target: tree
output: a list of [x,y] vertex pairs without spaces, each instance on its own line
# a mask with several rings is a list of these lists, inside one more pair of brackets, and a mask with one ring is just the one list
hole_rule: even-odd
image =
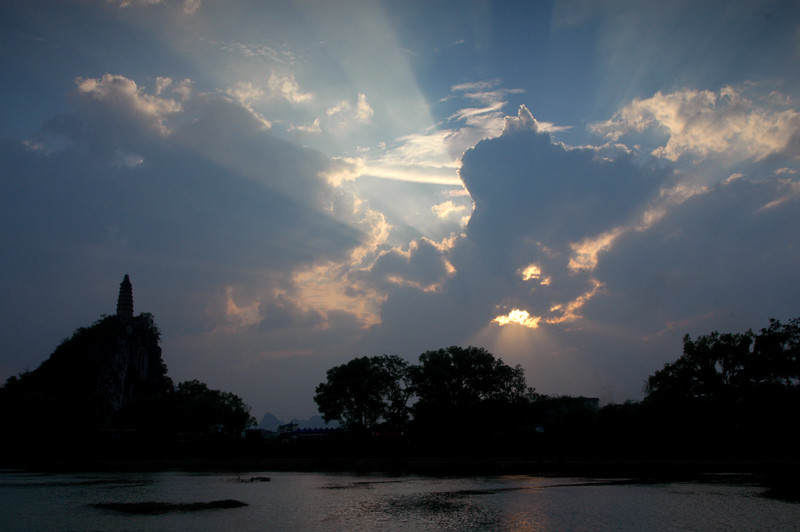
[[[10,378],[0,389],[0,416],[7,421],[0,429],[0,439],[9,438],[17,440],[41,440],[45,434],[60,434],[64,441],[77,442],[97,437],[100,430],[112,427],[118,421],[120,408],[136,402],[164,395],[172,390],[172,383],[162,359],[158,345],[159,333],[150,314],[143,314],[132,323],[120,321],[116,316],[104,316],[88,327],[80,327],[69,337],[62,340],[49,357],[35,369]],[[143,352],[152,370],[143,379],[137,362],[141,361]]]
[[718,454],[722,452],[739,453],[767,452],[771,453],[788,451],[797,436],[795,416],[800,404],[800,368],[797,361],[800,348],[800,319],[795,318],[784,325],[775,319],[757,334],[751,330],[735,334],[714,332],[691,339],[689,335],[684,336],[683,355],[649,377],[645,387],[646,396],[643,405],[659,441],[672,448],[682,447],[696,455],[701,446],[705,452]]
[[752,383],[777,385],[787,388],[797,388],[800,384],[800,318],[793,318],[786,324],[781,324],[778,320],[770,319],[770,327],[761,329],[759,334],[755,339],[752,361],[750,364],[748,378]]
[[407,361],[396,355],[386,355],[379,357],[379,363],[386,377],[386,384],[384,400],[386,407],[382,417],[394,430],[401,431],[407,425],[409,418],[408,402],[414,394],[414,390],[411,380],[410,366]]
[[452,346],[448,348],[424,352],[419,358],[420,364],[412,369],[412,379],[418,400],[414,407],[415,422],[424,430],[430,430],[435,427],[453,426],[479,418],[482,425],[487,426],[505,416],[510,405],[527,403],[527,397],[534,392],[527,387],[522,366],[510,367],[483,348]]
[[325,421],[339,420],[347,430],[355,431],[368,429],[381,420],[388,422],[399,429],[409,419],[406,405],[412,393],[409,383],[408,362],[395,355],[356,358],[347,363],[327,370],[326,381],[317,386],[314,398]]
[[750,330],[737,334],[713,332],[692,340],[688,334],[684,337],[683,355],[673,363],[669,363],[648,378],[645,389],[649,401],[668,400],[707,399],[713,401],[741,398],[757,389],[762,392],[768,389],[796,389],[800,380],[800,319],[794,318],[785,325],[776,320],[770,320],[770,326],[755,334]]
[[234,437],[238,436],[247,427],[255,425],[256,421],[249,413],[250,409],[241,398],[232,393],[209,389],[207,385],[197,380],[192,380],[179,383],[173,397],[176,421],[176,426],[183,431],[201,434],[214,434],[225,433]]
[[690,399],[699,399],[718,400],[743,383],[752,356],[751,349],[754,337],[751,330],[738,334],[713,332],[692,340],[688,334],[683,339],[683,355],[673,363],[669,363],[649,377],[645,389],[646,395],[651,401],[658,400],[683,401]]

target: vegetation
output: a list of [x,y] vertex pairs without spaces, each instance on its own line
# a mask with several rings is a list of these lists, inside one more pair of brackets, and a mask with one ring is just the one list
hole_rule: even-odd
[[737,334],[713,332],[692,340],[688,335],[684,338],[683,355],[649,377],[645,387],[646,396],[642,406],[651,418],[659,420],[668,430],[652,427],[651,432],[658,435],[663,443],[685,453],[727,454],[747,452],[789,453],[796,446],[798,433],[796,419],[800,404],[800,319],[796,318],[784,324],[772,319],[769,326],[756,333],[750,330]]
[[373,426],[381,419],[396,428],[403,427],[408,419],[407,403],[412,394],[409,367],[406,361],[397,356],[381,356],[356,358],[345,364],[330,369],[327,373],[327,381],[317,386],[314,399],[326,421],[339,420],[344,427],[353,432],[362,431]]
[[474,347],[462,348],[453,346],[446,349],[424,352],[419,358],[419,365],[412,368],[412,381],[417,400],[412,411],[417,429],[428,432],[442,429],[450,433],[477,419],[487,420],[487,424],[503,423],[513,406],[525,401],[528,394],[532,394],[533,390],[527,387],[522,366],[510,367],[484,349]]
[[249,414],[249,407],[245,405],[241,398],[232,393],[209,389],[207,385],[197,380],[193,380],[179,383],[174,393],[168,399],[174,409],[174,415],[175,427],[181,432],[188,432],[198,434],[226,434],[237,437],[248,427],[256,424],[256,420]]
[[326,421],[338,420],[349,432],[363,432],[380,424],[381,432],[400,433],[410,428],[415,433],[446,432],[451,435],[460,426],[478,419],[504,420],[515,411],[514,407],[524,404],[533,392],[525,383],[524,371],[520,366],[510,367],[481,347],[452,347],[424,353],[419,357],[419,365],[411,365],[396,355],[358,358],[329,370],[326,381],[317,386],[314,399]]
[[[513,454],[533,458],[547,456],[610,458],[794,457],[799,433],[795,417],[800,409],[800,318],[784,324],[772,319],[768,328],[736,334],[714,332],[693,339],[685,336],[682,356],[647,378],[644,401],[600,406],[595,398],[540,395],[527,386],[522,367],[510,367],[484,349],[452,347],[423,353],[415,366],[394,357],[360,358],[327,371],[327,381],[318,385],[315,400],[327,421],[338,419],[350,430],[378,429],[391,418],[405,421],[391,425],[402,429],[418,453],[457,456],[459,452],[484,455]],[[388,359],[401,371],[387,372],[383,363]]]
[[[254,446],[252,441],[238,443],[241,452],[270,452],[279,456],[333,458],[344,456],[467,459],[523,458],[529,460],[575,458],[602,459],[795,458],[798,438],[797,414],[800,409],[800,317],[783,324],[775,320],[758,332],[718,333],[684,338],[682,356],[652,374],[646,381],[644,400],[601,406],[596,398],[540,395],[527,385],[523,368],[509,366],[481,347],[453,347],[423,352],[415,365],[395,355],[356,358],[327,371],[326,380],[317,386],[314,399],[326,421],[340,420],[345,433],[286,445]],[[0,442],[7,452],[54,452],[48,441],[55,435],[63,453],[96,449],[85,442],[109,442],[108,434],[134,439],[132,448],[163,455],[169,447],[186,456],[185,441],[211,444],[192,448],[202,453],[230,449],[244,429],[256,423],[242,399],[193,379],[173,385],[163,364],[158,373],[162,387],[148,388],[133,401],[116,407],[98,384],[98,357],[130,331],[114,317],[105,317],[89,327],[79,329],[35,370],[10,378],[0,389]],[[158,330],[146,316],[144,336],[158,344]]]
[[756,334],[751,330],[738,334],[713,332],[693,340],[687,334],[684,338],[683,355],[675,362],[667,364],[648,379],[646,387],[647,398],[653,401],[687,401],[730,402],[754,400],[757,396],[780,394],[796,391],[800,377],[800,318],[795,318],[785,325],[776,320],[770,320],[770,326]]
[[[36,369],[8,379],[0,390],[0,444],[33,452],[54,439],[59,442],[57,449],[79,448],[88,451],[93,443],[102,442],[104,433],[134,433],[136,439],[156,439],[162,442],[174,441],[183,433],[202,438],[238,437],[246,427],[256,424],[243,400],[234,394],[212,389],[197,380],[182,382],[175,387],[160,356],[160,333],[149,313],[131,321],[120,320],[115,316],[105,316],[90,326],[77,329],[71,337],[63,340],[47,360]],[[131,351],[140,355],[143,351],[151,353],[150,360],[158,363],[154,371],[146,371],[147,364],[135,366],[145,373],[132,376],[126,358]]]
[[196,380],[179,382],[176,387],[164,395],[146,400],[138,401],[123,408],[115,418],[111,428],[122,430],[136,429],[139,438],[152,441],[173,442],[177,439],[197,441],[231,441],[237,439],[245,429],[256,424],[256,420],[250,415],[250,409],[239,396],[232,393],[208,388],[206,384]]

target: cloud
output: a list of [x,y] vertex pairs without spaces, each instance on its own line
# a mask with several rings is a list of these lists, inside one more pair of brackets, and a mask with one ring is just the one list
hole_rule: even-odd
[[[77,89],[76,93],[77,97],[85,101],[89,100],[100,104],[108,112],[113,111],[117,113],[120,119],[135,118],[143,125],[164,135],[168,133],[165,123],[166,117],[181,110],[181,103],[167,98],[162,98],[157,95],[149,95],[132,80],[118,75],[104,74],[101,79],[91,78],[76,78]],[[156,91],[159,95],[166,86],[164,78],[158,78]]]
[[[507,117],[505,130],[500,137],[483,141],[464,154],[460,174],[476,205],[475,215],[470,223],[470,231],[477,235],[506,234],[536,234],[541,244],[576,242],[601,233],[634,219],[641,204],[657,196],[659,187],[667,176],[667,172],[650,168],[641,169],[624,157],[611,161],[596,158],[593,149],[569,149],[553,143],[549,134],[538,130],[537,122],[523,105],[517,116]],[[525,199],[524,206],[514,201],[507,206],[510,195]],[[484,228],[483,214],[492,215]]]
[[[662,247],[665,236],[657,235],[667,224],[690,219],[675,213],[686,212],[687,205],[710,205],[711,189],[684,185],[680,175],[665,169],[637,165],[627,156],[610,161],[596,157],[591,149],[569,149],[553,143],[547,134],[539,131],[534,117],[523,106],[516,117],[507,117],[503,136],[481,142],[465,154],[460,173],[475,203],[475,211],[467,229],[467,240],[476,246],[474,250],[461,260],[457,249],[452,260],[460,275],[465,260],[482,261],[481,257],[492,257],[492,262],[482,264],[478,269],[482,278],[497,278],[493,299],[496,304],[498,324],[515,323],[531,327],[561,323],[584,327],[589,320],[588,309],[601,308],[615,288],[608,279],[619,279],[607,262],[631,239]],[[762,194],[769,188],[771,199],[763,198],[750,208],[754,212],[766,209],[784,210],[798,198],[795,181],[773,181],[761,187],[748,179],[728,180],[724,186],[731,187],[741,182]],[[700,250],[695,246],[713,238],[714,231],[730,235],[730,230],[719,225],[735,215],[736,196],[721,222],[707,222],[703,231],[685,228],[681,234],[698,242],[693,246],[684,242],[671,251],[675,257],[691,257]],[[527,264],[535,264],[537,275],[527,280],[547,278],[547,284],[538,283],[527,287],[512,276]],[[630,255],[648,259],[655,254],[647,249]],[[649,268],[658,268],[663,262],[656,259]],[[736,278],[743,281],[750,272],[741,272]],[[709,309],[698,309],[696,315],[706,315]],[[591,319],[604,321],[602,315],[596,313]],[[694,315],[694,309],[685,309],[685,313]],[[748,252],[743,247],[734,254]]]
[[[352,281],[386,294],[381,306],[381,323],[373,326],[370,334],[410,351],[443,337],[487,346],[502,355],[537,371],[531,375],[532,384],[543,381],[562,393],[590,393],[584,385],[595,380],[607,387],[613,376],[595,378],[600,366],[591,349],[591,337],[611,350],[619,349],[616,336],[610,340],[590,334],[598,319],[593,302],[607,296],[606,280],[599,273],[605,256],[615,250],[619,239],[640,227],[643,214],[654,205],[671,206],[660,191],[673,185],[673,170],[637,165],[629,155],[610,160],[598,157],[596,150],[567,147],[554,142],[524,105],[515,116],[504,118],[502,135],[480,141],[463,155],[459,173],[475,205],[464,235],[454,237],[447,244],[426,245],[426,271],[439,273],[429,278],[421,278],[411,258],[423,248],[397,248],[384,253],[371,267],[351,275]],[[563,356],[542,366],[545,346]],[[444,215],[450,214],[446,201],[435,208]],[[413,337],[404,337],[400,329],[421,331]],[[577,336],[561,337],[569,330],[583,331]]]
[[449,144],[455,132],[450,130],[440,130],[434,131],[430,130],[422,133],[403,136],[396,140],[397,146],[383,152],[379,160],[384,163],[393,164],[410,164],[434,166],[454,166],[449,154]]
[[447,218],[453,214],[457,214],[466,211],[466,205],[457,205],[452,201],[447,201],[436,205],[432,206],[432,211],[440,218]]
[[254,101],[262,100],[265,96],[264,90],[250,82],[240,82],[229,88],[224,92],[244,105],[250,107]]
[[270,129],[273,125],[263,115],[254,109],[254,103],[263,100],[265,96],[264,91],[259,87],[249,82],[240,82],[235,85],[225,90],[226,94],[237,101],[259,119],[265,129]]
[[368,155],[365,159],[364,174],[380,178],[427,183],[434,183],[450,185],[457,185],[461,183],[456,170],[456,163],[451,153],[454,145],[464,141],[459,132],[452,130],[429,130],[422,133],[403,136],[395,140],[392,147]]
[[322,132],[320,121],[317,117],[312,124],[306,125],[291,125],[289,129],[291,131],[298,131],[304,133],[313,134],[317,134]]
[[[662,205],[661,191],[672,179],[671,170],[637,166],[628,155],[610,161],[597,156],[596,150],[567,147],[554,142],[524,105],[515,116],[504,117],[502,135],[480,141],[463,155],[459,173],[475,204],[465,234],[435,245],[430,241],[383,252],[371,266],[349,275],[353,284],[383,294],[380,310],[382,321],[371,329],[376,337],[390,338],[412,350],[423,338],[403,339],[397,327],[425,330],[427,320],[433,320],[439,337],[475,338],[475,331],[490,330],[504,324],[540,330],[584,326],[587,306],[604,293],[605,285],[596,273],[599,262],[620,236],[639,227],[644,212],[653,205]],[[447,201],[432,207],[437,216],[449,216],[454,210]],[[418,264],[425,264],[425,271],[438,273],[425,279]],[[423,250],[425,260],[413,260]],[[403,146],[411,154],[411,142]]]
[[163,91],[172,84],[173,80],[168,77],[157,77],[156,80],[155,96],[160,96]]
[[303,92],[296,81],[293,74],[286,76],[278,74],[273,71],[270,76],[268,82],[268,86],[273,96],[281,97],[294,104],[309,102],[315,98],[315,94],[308,92]]
[[422,132],[399,137],[386,149],[368,158],[368,173],[377,177],[444,184],[456,184],[461,183],[456,171],[460,163],[460,158],[463,153],[482,139],[499,136],[502,132],[504,116],[500,105],[492,110],[485,112],[466,110],[464,114],[455,113],[449,120],[457,120],[465,122],[451,128],[430,128]]
[[494,80],[490,81],[485,81],[471,82],[459,84],[451,86],[451,92],[468,91],[484,91],[493,88],[499,84],[499,80]]
[[359,92],[355,108],[351,103],[346,100],[341,101],[326,110],[327,116],[347,122],[353,121],[357,123],[369,123],[374,113],[374,111],[368,102],[365,94]]
[[450,119],[466,120],[468,122],[471,120],[475,121],[477,117],[480,117],[481,115],[497,113],[505,106],[506,102],[500,101],[496,101],[485,107],[477,108],[467,108],[459,109],[455,114],[451,115]]
[[201,5],[201,0],[183,0],[183,9],[185,13],[193,13],[199,9]]
[[[318,263],[306,268],[301,268],[293,273],[292,285],[297,288],[284,298],[293,306],[321,316],[322,320],[318,327],[325,331],[333,326],[333,322],[340,321],[347,314],[344,338],[352,340],[364,330],[381,322],[380,304],[385,300],[385,294],[376,283],[358,283],[351,279],[352,272],[363,272],[369,270],[383,252],[392,228],[384,214],[372,208],[365,202],[356,198],[349,206],[349,217],[362,232],[361,244],[353,248],[348,259]],[[357,160],[342,159],[337,161],[339,171],[346,173],[349,166],[351,173],[361,162]],[[353,177],[333,178],[340,190],[345,182],[352,181]]]
[[493,104],[502,100],[509,94],[521,94],[525,92],[523,89],[513,89],[497,88],[501,80],[491,80],[489,81],[482,81],[466,83],[454,85],[450,88],[452,93],[463,93],[464,97],[479,101],[486,104]]
[[717,91],[685,89],[666,94],[659,92],[647,99],[636,99],[617,112],[611,120],[591,125],[590,129],[614,141],[629,133],[641,133],[647,130],[662,132],[669,138],[666,145],[653,149],[652,155],[674,161],[682,157],[693,157],[699,159],[716,156],[735,161],[746,159],[761,160],[776,154],[794,158],[800,157],[800,113],[793,109],[781,109],[770,101],[748,99],[744,89],[727,86]]
[[[149,6],[169,2],[166,0],[106,0],[106,2],[118,4],[120,8],[126,8],[132,6]],[[199,9],[201,5],[201,0],[182,0],[181,3],[183,12],[188,14],[193,13]]]
[[[457,182],[455,171],[460,165],[461,155],[481,140],[500,136],[509,126],[503,108],[507,103],[503,98],[508,94],[525,92],[518,89],[498,89],[499,80],[466,83],[452,86],[450,96],[442,101],[447,101],[456,97],[481,102],[481,107],[466,106],[458,108],[441,123],[419,132],[398,137],[387,147],[376,153],[370,153],[366,158],[367,165],[366,173],[372,176],[411,181],[450,184]],[[555,132],[566,130],[569,126],[557,126],[551,123],[541,123],[530,117],[537,129],[542,131]],[[340,112],[339,106],[328,112]]]
[[336,187],[340,186],[343,182],[352,181],[364,173],[364,160],[359,158],[337,157],[331,158],[331,165],[329,169],[321,175],[332,185]]
[[248,59],[261,59],[269,63],[277,63],[287,65],[297,65],[297,58],[294,52],[286,48],[276,48],[263,43],[248,43],[236,41],[222,40],[209,40],[208,43],[226,52],[238,55]]
[[[454,113],[448,117],[448,121],[463,121],[467,127],[459,126],[454,132],[453,136],[469,137],[472,142],[467,144],[462,144],[463,149],[457,154],[460,155],[466,149],[475,145],[475,143],[483,138],[492,138],[500,135],[504,127],[505,114],[501,111],[507,105],[506,96],[510,94],[520,94],[525,92],[520,89],[509,89],[497,88],[500,80],[491,80],[460,84],[451,87],[451,93],[460,93],[458,96],[479,102],[483,106],[479,107],[468,106],[459,108]],[[472,136],[467,133],[470,129],[474,130]]]
[[700,315],[705,323],[700,326],[711,330],[733,317],[738,328],[744,329],[773,317],[784,320],[796,314],[796,304],[792,301],[800,286],[792,274],[800,265],[800,242],[793,229],[800,220],[800,187],[797,182],[775,178],[753,180],[742,178],[716,185],[673,206],[660,220],[645,231],[633,231],[620,236],[609,251],[603,254],[594,273],[605,282],[606,294],[595,302],[591,312],[596,319],[625,323],[640,330],[661,331],[673,323],[691,319],[682,332],[703,332],[697,325]]
[[368,123],[371,119],[374,114],[374,111],[367,101],[366,95],[359,92],[358,97],[358,101],[356,109],[356,121],[363,123]]
[[411,242],[407,250],[395,248],[382,252],[368,268],[351,272],[349,278],[356,286],[376,288],[385,291],[393,285],[402,286],[409,286],[425,292],[434,292],[441,289],[441,285],[447,278],[456,272],[442,252],[442,247],[426,238]]
[[119,7],[122,8],[128,7],[132,5],[140,5],[144,6],[157,4],[162,2],[165,0],[105,0],[109,3],[115,3],[119,4]]
[[[532,114],[523,105],[517,115],[504,119],[505,128],[499,137],[482,140],[464,154],[459,173],[475,205],[464,236],[453,238],[449,245],[427,246],[428,255],[429,268],[440,273],[427,281],[416,279],[410,258],[416,249],[389,251],[358,279],[364,283],[368,279],[387,293],[381,312],[384,319],[379,329],[391,328],[385,317],[414,316],[419,311],[408,306],[422,304],[409,290],[432,286],[441,298],[427,296],[424,304],[447,314],[453,320],[443,319],[437,326],[443,335],[468,336],[488,326],[499,315],[522,316],[525,312],[528,325],[547,323],[555,325],[578,321],[586,304],[602,290],[602,283],[594,274],[592,267],[576,268],[574,264],[590,264],[609,244],[601,245],[605,234],[638,221],[641,208],[656,198],[670,172],[653,168],[640,168],[627,158],[610,161],[597,158],[594,150],[568,149],[552,142],[549,134],[540,130]],[[440,216],[451,213],[448,201],[433,208]],[[450,265],[452,270],[434,267],[433,263]]]
[[209,360],[203,371],[218,371],[224,364],[248,366],[255,356],[268,356],[269,348],[307,350],[317,342],[331,346],[344,341],[325,331],[335,322],[344,337],[361,326],[361,315],[342,307],[324,313],[315,309],[312,300],[303,306],[295,274],[329,264],[348,264],[368,240],[375,218],[360,224],[353,211],[354,197],[325,177],[344,170],[349,163],[333,161],[321,153],[276,137],[249,109],[226,94],[192,92],[187,100],[163,77],[149,93],[130,78],[108,74],[100,78],[79,78],[70,99],[72,110],[46,122],[37,138],[63,137],[58,149],[31,149],[19,139],[0,141],[0,162],[4,169],[0,208],[0,247],[15,260],[4,262],[4,280],[21,288],[5,293],[0,317],[14,326],[39,322],[42,315],[49,315],[53,337],[37,338],[30,347],[44,358],[62,336],[112,310],[120,275],[130,273],[137,295],[137,310],[154,312],[165,337],[171,372],[178,378],[190,377],[199,357],[209,356],[214,348],[225,357]]
[[[641,380],[678,354],[683,333],[700,334],[714,329],[740,331],[773,317],[784,320],[796,315],[795,296],[800,287],[793,273],[800,265],[800,240],[793,229],[799,224],[800,187],[791,172],[750,178],[744,175],[710,187],[691,186],[692,179],[671,169],[637,164],[629,155],[608,161],[589,149],[571,149],[553,142],[523,107],[499,137],[480,142],[464,156],[460,173],[476,205],[465,235],[447,255],[456,271],[440,292],[451,308],[470,308],[450,324],[454,332],[464,323],[480,331],[470,338],[526,365],[534,385],[541,381],[560,393],[584,393],[607,386],[615,397],[638,397]],[[384,316],[402,313],[394,304],[410,312],[401,294],[390,294],[383,309]]]

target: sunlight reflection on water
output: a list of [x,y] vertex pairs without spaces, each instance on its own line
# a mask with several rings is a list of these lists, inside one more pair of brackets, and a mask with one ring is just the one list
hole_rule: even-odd
[[[305,473],[241,473],[241,477],[270,475],[272,482],[237,482],[234,474],[199,474],[172,472],[133,474],[61,474],[49,475],[0,471],[0,522],[5,532],[40,531],[201,531],[224,530],[251,531],[428,531],[640,531],[793,530],[800,521],[800,505],[762,498],[763,488],[752,486],[690,483],[642,484],[593,483],[584,479],[515,476],[503,477],[432,478],[428,477]],[[98,503],[203,503],[227,499],[243,501],[248,507],[187,512],[174,511],[155,515],[133,515],[91,506]]]

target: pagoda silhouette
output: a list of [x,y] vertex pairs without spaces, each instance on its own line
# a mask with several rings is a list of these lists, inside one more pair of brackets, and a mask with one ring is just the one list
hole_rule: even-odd
[[144,313],[134,316],[132,283],[126,273],[120,285],[117,301],[116,315],[104,319],[117,321],[112,343],[105,339],[93,348],[100,363],[96,384],[98,392],[106,394],[115,410],[138,399],[160,395],[171,386],[171,381],[166,375],[166,367],[163,362],[160,341],[160,332],[156,326],[152,314]]

